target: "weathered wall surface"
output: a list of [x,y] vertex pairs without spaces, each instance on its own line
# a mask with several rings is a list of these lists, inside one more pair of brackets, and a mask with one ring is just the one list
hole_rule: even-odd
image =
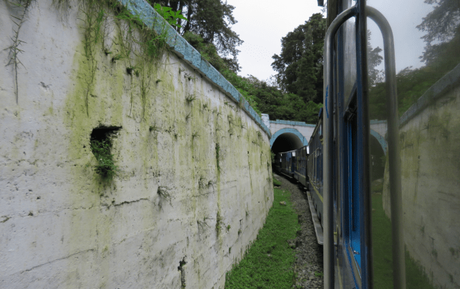
[[[21,15],[4,1],[0,1],[0,102],[0,272],[0,288],[223,288],[226,273],[255,238],[264,221],[273,200],[269,137],[264,128],[226,93],[205,75],[172,52],[163,53],[158,62],[149,63],[134,54],[116,59],[127,47],[125,24],[107,13],[102,21],[103,39],[88,45],[84,9],[73,4],[64,11],[56,9],[50,1],[34,1],[20,30],[22,66],[18,68],[18,105],[16,99],[14,80],[15,69],[9,64],[8,47],[15,28],[10,15]],[[97,161],[91,149],[91,132],[101,125],[120,128],[111,136],[114,159],[119,169],[112,181],[105,181],[95,171]]]
[[[429,89],[419,100],[401,119],[400,136],[402,168],[402,189],[404,220],[404,229],[406,248],[414,259],[419,262],[431,280],[436,280],[434,285],[444,288],[460,288],[460,228],[459,224],[460,210],[460,72],[460,66],[458,66]],[[390,204],[388,182],[388,164],[385,171],[384,204],[386,212],[390,216]]]

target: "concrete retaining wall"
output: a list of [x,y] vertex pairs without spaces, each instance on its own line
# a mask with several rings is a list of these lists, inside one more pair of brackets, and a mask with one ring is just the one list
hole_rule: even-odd
[[[200,70],[181,53],[173,49],[163,54],[157,62],[149,63],[134,54],[116,60],[129,43],[120,39],[126,32],[126,22],[116,20],[110,12],[106,12],[102,26],[104,39],[91,45],[91,57],[86,56],[88,28],[84,8],[71,1],[71,7],[56,8],[50,1],[34,1],[20,30],[21,48],[20,60],[23,65],[16,70],[8,64],[11,40],[17,27],[12,23],[12,16],[21,17],[21,10],[0,1],[0,96],[0,222],[0,288],[223,288],[226,273],[237,260],[241,259],[248,245],[255,239],[273,201],[269,132],[234,91],[208,66],[208,71]],[[115,129],[110,136],[113,156],[119,172],[112,180],[105,180],[94,171],[98,163],[91,149],[91,136],[93,129],[103,127]],[[18,71],[18,94],[15,88],[15,72]],[[142,9],[143,1],[131,1]],[[194,52],[189,45],[183,48]]]
[[[460,288],[460,228],[459,224],[460,210],[460,73],[460,64],[429,89],[402,117],[400,131],[402,171],[402,188],[404,219],[404,229],[406,248],[410,254],[422,267],[431,280],[434,280],[434,285],[443,288]],[[389,174],[387,165],[385,175],[383,198],[385,210],[390,217],[390,201],[388,183]]]

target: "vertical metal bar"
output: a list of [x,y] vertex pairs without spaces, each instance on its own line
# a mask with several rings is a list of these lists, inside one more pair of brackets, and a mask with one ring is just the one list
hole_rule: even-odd
[[377,10],[371,7],[367,7],[367,14],[378,26],[382,33],[384,42],[385,73],[386,81],[387,103],[388,125],[388,144],[390,188],[391,216],[392,227],[393,265],[393,280],[394,288],[406,289],[406,284],[404,243],[401,183],[400,150],[399,143],[399,124],[397,94],[396,83],[396,74],[395,59],[394,42],[392,30],[386,18]]
[[356,7],[350,7],[337,16],[330,25],[326,33],[324,51],[324,97],[323,102],[325,106],[325,110],[323,114],[324,138],[323,169],[323,216],[324,242],[323,246],[324,280],[324,289],[330,289],[334,288],[334,247],[333,224],[333,194],[332,190],[333,176],[333,111],[332,101],[333,83],[333,72],[332,49],[335,35],[340,26],[347,20],[356,14]]
[[360,243],[362,275],[362,287],[368,289],[373,288],[372,253],[371,231],[372,227],[371,224],[370,173],[370,158],[369,145],[370,131],[369,110],[368,87],[367,43],[366,0],[357,1],[358,13],[356,26],[357,30],[356,36],[357,42],[357,106],[358,110],[357,117],[358,122],[357,126],[358,140],[357,146],[360,154],[356,156],[358,163],[359,185],[359,204],[361,212],[360,215],[360,235],[361,241]]

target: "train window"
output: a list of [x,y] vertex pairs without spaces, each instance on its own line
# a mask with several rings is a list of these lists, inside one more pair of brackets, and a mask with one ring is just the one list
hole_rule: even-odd
[[393,215],[391,201],[389,160],[391,153],[388,149],[388,118],[386,106],[383,40],[381,32],[372,20],[368,20],[369,38],[368,46],[370,138],[370,152],[373,156],[374,165],[370,167],[372,214],[372,237],[374,280],[383,288],[393,288],[392,272],[394,265],[387,260],[392,254],[392,243],[397,238],[404,243],[402,259],[405,263],[405,273],[401,270],[406,279],[407,288],[460,288],[460,199],[459,181],[460,177],[460,147],[457,142],[460,138],[460,56],[460,6],[458,0],[416,1],[412,0],[367,0],[367,4],[377,9],[386,17],[393,31],[395,47],[398,117],[399,123],[397,129],[399,138],[401,171],[399,175],[402,189],[401,200],[403,216],[401,224],[403,234],[392,238]]

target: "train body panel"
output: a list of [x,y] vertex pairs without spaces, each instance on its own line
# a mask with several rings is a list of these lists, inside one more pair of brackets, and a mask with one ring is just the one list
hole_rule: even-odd
[[[460,168],[458,164],[459,146],[452,146],[460,137],[460,119],[449,117],[460,112],[460,58],[458,53],[448,53],[460,49],[460,9],[454,0],[419,2],[404,0],[336,0],[328,3],[327,31],[324,49],[324,69],[323,110],[309,144],[307,163],[309,200],[322,230],[324,243],[324,274],[325,288],[460,288],[460,248],[458,244],[460,225],[452,220],[460,219],[460,195],[458,187]],[[452,23],[450,31],[438,29],[439,23]],[[406,10],[412,13],[396,14],[395,6],[399,12]]]
[[[322,179],[323,171],[323,157],[322,152],[323,148],[322,143],[322,108],[319,114],[319,120],[312,135],[309,143],[309,147],[310,153],[307,160],[307,168],[309,180],[310,180],[308,188],[311,196],[314,209],[320,223],[321,230],[323,226],[322,224],[323,216],[323,177]],[[322,236],[317,234],[318,243],[322,244]]]
[[[324,106],[315,129],[309,141],[305,168],[302,151],[293,151],[276,154],[274,165],[286,175],[309,187],[307,194],[318,243],[323,244],[324,260],[324,288],[356,289],[389,288],[405,289],[460,288],[460,224],[459,158],[460,124],[460,58],[458,53],[446,53],[460,50],[460,7],[454,6],[446,9],[445,3],[456,4],[458,0],[432,1],[434,5],[406,0],[336,0],[328,2],[328,31],[324,57],[325,85],[323,90]],[[430,33],[425,19],[431,19],[433,24],[452,16],[451,22],[456,31],[439,43],[424,47],[423,34]],[[405,63],[407,57],[402,50],[405,38],[412,35],[420,42],[412,47],[420,50],[413,68]],[[391,46],[393,42],[384,14],[395,28],[400,40],[395,39],[402,60],[396,72]],[[411,19],[413,24],[401,25],[406,17],[395,17],[394,11],[404,11],[399,7],[405,7],[410,17],[417,14],[418,19]],[[370,70],[377,74],[368,79],[366,53],[371,53],[374,60],[379,59]],[[366,27],[367,17],[379,23],[379,27]],[[386,41],[382,44],[369,39],[382,37],[381,27]],[[385,82],[379,71],[384,63],[386,71]],[[367,2],[379,7],[383,14],[367,6]],[[401,88],[402,92],[398,100],[395,95]],[[404,106],[398,112],[397,104]]]
[[308,146],[304,146],[296,150],[296,163],[294,167],[293,168],[293,176],[300,184],[306,188],[308,187],[307,163],[308,151]]

